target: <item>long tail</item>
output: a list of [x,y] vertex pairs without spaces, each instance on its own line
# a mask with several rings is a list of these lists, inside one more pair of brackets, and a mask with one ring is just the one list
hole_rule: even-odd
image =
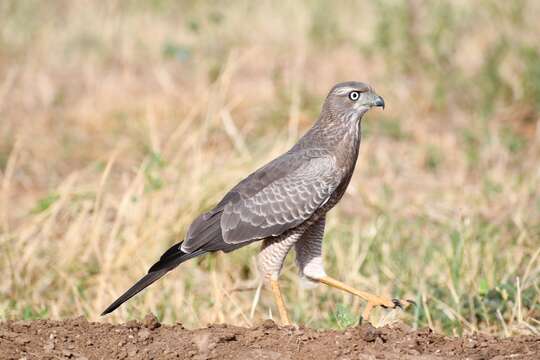
[[151,267],[146,275],[130,288],[108,307],[103,312],[101,315],[105,315],[112,312],[125,302],[144,289],[162,277],[171,270],[183,262],[208,252],[207,250],[201,249],[195,251],[191,253],[185,253],[180,249],[182,242],[174,245],[170,248],[161,256],[160,260]]

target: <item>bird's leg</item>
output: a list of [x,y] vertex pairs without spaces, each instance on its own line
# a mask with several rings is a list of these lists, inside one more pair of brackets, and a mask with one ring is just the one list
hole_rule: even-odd
[[283,325],[287,326],[291,324],[289,320],[289,319],[282,295],[280,289],[279,285],[278,280],[273,280],[273,278],[270,282],[271,288],[274,295],[277,307],[280,315],[281,321]]
[[299,232],[291,232],[284,236],[274,238],[264,239],[261,251],[257,257],[257,261],[258,269],[264,280],[268,281],[274,296],[275,300],[281,319],[283,325],[291,325],[279,286],[278,280],[284,261],[288,253],[291,248],[301,235]]
[[358,290],[349,286],[344,283],[330,277],[325,276],[318,279],[317,280],[322,283],[329,286],[345,291],[349,293],[357,296],[367,301],[367,304],[362,315],[363,319],[368,320],[371,312],[373,308],[377,306],[381,306],[387,308],[395,308],[397,307],[404,308],[413,302],[409,300],[403,303],[397,299],[390,299],[382,297],[363,291]]

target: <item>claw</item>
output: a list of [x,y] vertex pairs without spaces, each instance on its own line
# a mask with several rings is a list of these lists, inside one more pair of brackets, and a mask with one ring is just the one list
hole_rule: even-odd
[[[403,310],[410,305],[414,305],[415,306],[417,305],[415,301],[408,299],[404,300],[404,302],[400,301],[402,300],[396,299],[395,298],[390,301],[392,302],[394,306],[391,308],[399,308]],[[385,309],[389,308],[389,306],[381,305],[381,307],[385,308]],[[403,303],[406,302],[406,304]]]
[[417,306],[417,303],[415,301],[408,299],[406,300],[404,301],[406,301],[410,304],[412,305]]
[[[403,305],[399,299],[392,299],[391,301],[393,305],[394,306],[390,308],[399,308],[403,309]],[[381,304],[380,306],[386,309],[391,307],[389,306],[383,305]]]

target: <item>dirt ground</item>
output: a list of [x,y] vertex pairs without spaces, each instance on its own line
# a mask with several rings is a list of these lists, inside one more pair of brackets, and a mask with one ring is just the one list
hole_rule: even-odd
[[0,359],[234,359],[454,359],[540,359],[540,337],[526,336],[502,339],[481,335],[453,338],[437,334],[428,329],[413,330],[402,324],[377,328],[367,324],[341,331],[318,330],[301,327],[279,327],[269,319],[255,328],[244,328],[225,325],[211,325],[206,328],[195,330],[187,330],[180,323],[173,326],[160,325],[155,317],[148,315],[143,322],[132,321],[121,325],[89,322],[82,317],[63,321],[40,320],[36,321],[8,321],[0,324]]

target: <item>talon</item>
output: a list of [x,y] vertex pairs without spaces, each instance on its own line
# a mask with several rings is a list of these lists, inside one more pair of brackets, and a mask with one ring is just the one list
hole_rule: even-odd
[[[416,305],[416,303],[414,301],[410,300],[404,300],[408,303],[404,305],[402,301],[394,298],[391,301],[393,305],[393,309],[397,308],[404,309],[410,304]],[[390,308],[390,307],[391,306],[382,305],[380,306],[386,309]]]
[[408,299],[406,301],[410,304],[416,306],[417,306],[417,303],[415,301]]
[[403,309],[403,305],[399,299],[393,299],[391,300],[394,305],[394,308],[398,308],[398,307],[402,309]]

